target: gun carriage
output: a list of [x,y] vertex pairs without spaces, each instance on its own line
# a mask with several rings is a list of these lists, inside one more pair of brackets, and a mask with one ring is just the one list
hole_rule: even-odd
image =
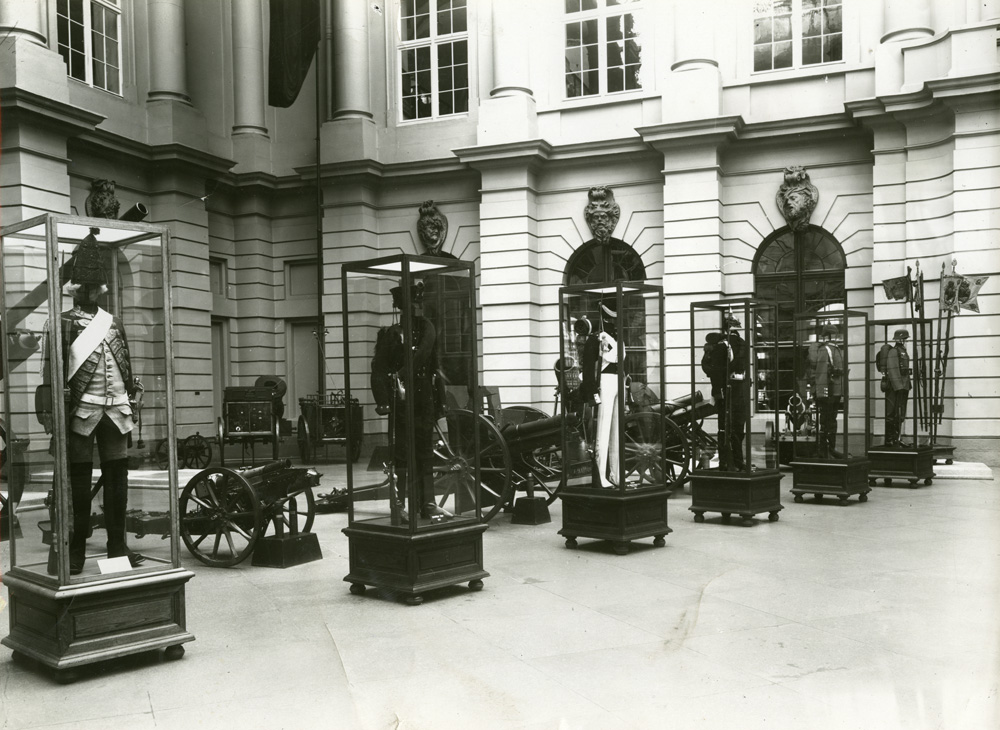
[[349,407],[342,389],[326,394],[317,394],[299,398],[300,413],[297,424],[297,437],[302,463],[309,463],[315,458],[317,448],[331,445],[343,447],[347,450],[347,458],[354,462],[360,457],[363,440],[359,430],[358,435],[349,440],[346,426],[348,406],[351,410],[353,418],[360,423],[362,419],[361,406],[356,398],[352,398]]

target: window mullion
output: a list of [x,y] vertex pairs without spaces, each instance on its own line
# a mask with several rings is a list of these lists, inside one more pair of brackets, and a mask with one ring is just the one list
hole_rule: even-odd
[[82,9],[84,44],[84,59],[85,81],[88,85],[93,86],[93,60],[92,27],[93,29],[92,16],[93,9],[89,0],[82,0]]
[[430,90],[431,96],[431,118],[437,118],[440,112],[439,105],[439,89],[438,78],[439,74],[438,55],[438,45],[436,33],[432,27],[430,48],[431,68],[431,86]]

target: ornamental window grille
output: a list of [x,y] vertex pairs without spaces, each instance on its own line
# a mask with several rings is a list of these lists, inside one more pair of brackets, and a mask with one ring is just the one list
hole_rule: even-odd
[[402,121],[429,119],[467,113],[469,106],[469,77],[467,0],[401,0],[399,7],[399,39],[398,48],[400,109]]
[[754,72],[804,67],[843,60],[843,14],[844,0],[757,0],[754,4]]
[[565,18],[564,24],[565,78],[566,98],[575,98],[641,90],[643,86],[642,46],[642,3],[637,0],[565,0]]
[[121,96],[121,13],[118,0],[57,0],[57,48],[65,63],[70,76],[89,85]]

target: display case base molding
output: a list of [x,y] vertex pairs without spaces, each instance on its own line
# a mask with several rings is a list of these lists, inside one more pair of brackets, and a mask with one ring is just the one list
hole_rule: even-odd
[[793,486],[791,491],[796,502],[802,502],[805,494],[813,494],[817,500],[825,496],[833,496],[838,498],[841,504],[846,504],[851,496],[858,495],[858,501],[865,502],[871,489],[869,485],[869,460],[864,457],[850,457],[836,460],[806,459],[792,461],[793,477]]
[[704,522],[706,512],[720,512],[724,523],[728,523],[735,513],[748,525],[755,515],[766,512],[770,521],[777,521],[783,506],[780,501],[780,482],[783,476],[779,471],[771,469],[748,472],[712,470],[694,470],[691,475],[691,487],[692,503],[690,510],[694,513],[696,522]]
[[185,629],[185,584],[194,574],[184,569],[173,569],[165,572],[55,588],[47,587],[8,573],[2,577],[9,593],[10,633],[1,642],[14,652],[55,670],[57,679],[62,682],[74,681],[81,666],[136,653],[166,648],[166,658],[178,658],[184,654],[183,644],[196,638]]
[[884,486],[891,486],[894,479],[908,482],[910,487],[916,487],[922,480],[925,485],[931,485],[935,474],[933,470],[935,458],[935,450],[933,446],[896,447],[876,446],[869,450],[868,457],[870,461],[869,476],[869,485],[874,487],[878,479],[883,479]]
[[582,537],[611,541],[615,552],[621,555],[628,554],[631,541],[654,536],[654,546],[661,547],[665,545],[665,536],[672,531],[667,522],[667,508],[670,491],[666,490],[639,494],[625,494],[615,491],[608,495],[594,494],[595,490],[591,489],[584,493],[565,490],[559,494],[562,504],[562,528],[558,533],[566,538],[566,546],[571,549],[577,547],[577,538]]
[[954,462],[954,456],[955,446],[946,444],[933,444],[935,462],[942,461],[947,465],[952,465]]
[[487,524],[474,524],[465,526],[432,530],[414,535],[354,527],[342,529],[349,541],[349,574],[343,579],[351,584],[351,592],[360,595],[370,586],[399,595],[410,605],[421,604],[425,592],[468,581],[470,590],[477,591],[483,587],[483,579],[490,575],[483,568],[482,536],[487,528]]

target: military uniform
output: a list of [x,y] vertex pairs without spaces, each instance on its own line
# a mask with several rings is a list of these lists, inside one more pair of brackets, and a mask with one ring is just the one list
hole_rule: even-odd
[[910,359],[905,346],[905,341],[909,335],[905,330],[898,330],[894,335],[895,345],[887,352],[886,363],[886,375],[887,389],[885,393],[885,445],[902,445],[900,438],[907,411],[908,396],[911,388],[910,369]]
[[[813,388],[819,416],[818,450],[821,457],[833,456],[838,459],[843,455],[836,450],[837,415],[844,393],[844,365],[843,354],[838,345],[830,340],[810,344],[807,356],[807,379]],[[832,330],[824,330],[824,338],[838,333],[836,328],[831,326]]]
[[746,344],[737,331],[733,330],[727,335],[720,336],[717,342],[705,351],[702,361],[702,367],[710,379],[712,386],[712,396],[716,406],[718,422],[718,438],[720,454],[720,467],[724,470],[743,470],[745,466],[743,449],[749,400],[744,377],[746,370]]

